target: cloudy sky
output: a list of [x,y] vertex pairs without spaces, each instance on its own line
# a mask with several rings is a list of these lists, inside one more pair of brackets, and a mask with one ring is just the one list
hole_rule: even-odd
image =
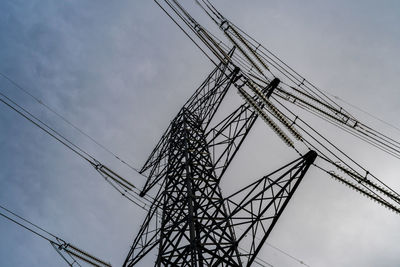
[[[0,4],[0,70],[101,143],[135,166],[141,166],[173,116],[211,69],[212,65],[162,12],[152,1],[137,0],[103,1],[2,0]],[[262,0],[244,1],[213,0],[215,4],[229,18],[259,40],[307,78],[325,90],[399,127],[398,114],[400,107],[399,79],[400,75],[400,4],[396,1],[290,1]],[[117,266],[121,265],[145,214],[114,191],[88,164],[5,106],[0,104],[0,203],[68,241]],[[398,266],[400,261],[400,217],[365,198],[313,169],[304,180],[267,242],[301,259],[310,266]],[[266,126],[259,120],[225,177],[243,185],[296,157],[295,153],[290,154]],[[0,218],[0,266],[63,266],[63,262],[49,244],[6,220]],[[0,92],[10,96],[45,121],[139,186],[144,185],[144,179],[132,172],[92,142],[4,80],[0,78]],[[399,161],[394,159],[335,130],[331,130],[321,122],[316,122],[321,131],[330,132],[333,139],[370,170],[400,192]],[[301,266],[299,263],[266,245],[259,255],[274,266]],[[400,139],[398,132],[354,109],[354,114],[367,123]]]

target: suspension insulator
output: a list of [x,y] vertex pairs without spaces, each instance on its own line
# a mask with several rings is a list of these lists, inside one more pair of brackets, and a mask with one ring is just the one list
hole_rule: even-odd
[[259,98],[270,111],[270,112],[274,114],[275,116],[289,131],[297,140],[302,141],[303,139],[300,133],[293,127],[293,123],[290,123],[284,114],[278,109],[276,107],[261,91],[258,87],[257,85],[250,81],[248,81],[248,85],[249,87]]
[[274,121],[269,117],[255,101],[251,96],[242,89],[238,89],[238,92],[242,97],[253,109],[271,128],[288,146],[293,148],[294,147],[294,143]]

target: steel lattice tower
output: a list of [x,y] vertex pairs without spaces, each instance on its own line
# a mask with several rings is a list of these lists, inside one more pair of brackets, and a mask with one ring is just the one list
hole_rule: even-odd
[[[213,70],[202,84],[189,99],[170,124],[168,128],[144,165],[141,171],[149,176],[141,195],[145,197],[150,190],[158,190],[147,215],[125,261],[123,266],[132,266],[137,263],[150,251],[158,249],[155,266],[250,266],[303,177],[317,155],[312,151],[233,194],[227,197],[222,196],[219,183],[227,168],[260,114],[255,105],[264,106],[255,96],[245,92],[255,87],[240,73],[240,69],[229,63],[222,62]],[[229,89],[236,87],[247,101],[222,119],[215,121],[214,116]],[[267,98],[280,81],[274,79],[262,92]]]
[[[156,253],[155,266],[252,266],[268,237],[308,170],[312,164],[334,179],[400,215],[400,195],[320,133],[293,111],[293,107],[309,112],[369,144],[396,158],[400,158],[400,142],[363,123],[330,98],[327,93],[315,86],[261,44],[222,15],[209,0],[195,1],[216,24],[233,46],[226,45],[197,22],[177,0],[154,0],[160,7],[213,63],[216,67],[184,105],[172,121],[140,171],[123,160],[4,74],[0,74],[9,82],[127,166],[148,178],[142,191],[73,142],[4,94],[0,93],[0,101],[90,164],[112,187],[133,203],[148,211],[123,265],[132,266],[138,263],[152,251]],[[283,141],[301,156],[230,195],[224,197],[219,183],[258,117],[262,118]],[[79,265],[78,260],[94,266],[111,266],[110,264],[86,252],[27,220],[6,208],[0,206],[7,214],[0,213],[5,218],[49,242],[58,253],[70,266]],[[235,90],[245,101],[225,116],[216,113],[229,90]],[[309,152],[301,154],[300,143]],[[322,163],[314,163],[318,153]],[[286,80],[281,83],[275,74]],[[295,143],[285,132],[296,138]]]

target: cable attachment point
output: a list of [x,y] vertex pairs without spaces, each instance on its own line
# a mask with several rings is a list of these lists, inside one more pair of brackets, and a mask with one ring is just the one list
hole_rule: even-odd
[[290,126],[291,126],[295,125],[298,118],[298,116],[296,115]]
[[220,25],[221,30],[225,31],[229,28],[229,24],[227,20],[223,20]]
[[103,167],[103,163],[102,165],[99,161],[95,160],[93,161],[95,162],[91,163],[94,168],[98,171],[102,169]]
[[194,28],[197,32],[201,31],[201,27],[200,24],[196,23],[194,27]]
[[306,80],[304,77],[299,85],[298,83],[298,87],[302,87],[300,86],[304,85],[304,83]]
[[65,250],[69,245],[70,244],[63,241],[63,243],[58,246],[58,249],[61,250]]

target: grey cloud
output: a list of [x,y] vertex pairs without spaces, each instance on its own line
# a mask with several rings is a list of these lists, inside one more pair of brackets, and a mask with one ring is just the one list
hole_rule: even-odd
[[[0,71],[8,74],[67,118],[128,161],[141,165],[171,119],[212,67],[210,63],[159,9],[150,1],[122,1],[115,3],[104,1],[70,1],[66,2],[42,1],[1,1],[0,6]],[[255,1],[252,5],[238,1],[214,1],[225,14],[255,36],[289,63],[323,88],[396,124],[398,115],[399,29],[398,4],[393,0],[381,5],[374,2],[322,1]],[[142,211],[128,203],[115,192],[84,162],[4,107],[0,105],[0,168],[0,202],[48,229],[94,254],[111,261],[116,266],[121,264],[144,216]],[[399,261],[398,217],[314,170],[303,183],[271,236],[270,242],[302,259],[311,266],[397,266]],[[267,127],[259,122],[237,157],[223,184],[225,193],[233,190],[231,181],[237,181],[236,186],[247,183],[295,157],[289,153]],[[63,263],[48,244],[1,219],[0,266],[59,266]],[[2,80],[0,88],[44,118],[70,138],[140,186],[145,182],[105,152]],[[395,187],[400,188],[397,176],[398,162],[338,133],[337,142],[346,147],[353,146],[351,153]],[[261,256],[277,266],[300,266],[266,245]],[[368,123],[383,126],[366,116]],[[320,129],[329,133],[330,127]]]

